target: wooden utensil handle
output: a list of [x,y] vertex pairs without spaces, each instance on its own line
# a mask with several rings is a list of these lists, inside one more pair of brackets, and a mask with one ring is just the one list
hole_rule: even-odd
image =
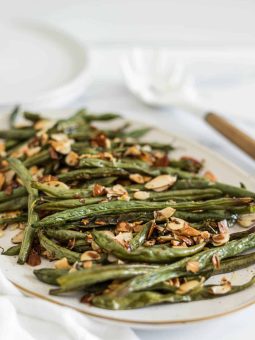
[[205,120],[213,127],[241,149],[244,151],[254,159],[255,159],[255,140],[234,126],[225,119],[217,114],[213,113],[207,113],[205,116]]

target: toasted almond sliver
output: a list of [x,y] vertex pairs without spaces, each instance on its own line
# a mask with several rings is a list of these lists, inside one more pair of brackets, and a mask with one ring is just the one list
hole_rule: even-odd
[[219,246],[223,245],[228,242],[230,238],[230,234],[228,233],[223,233],[221,234],[217,234],[212,236],[212,242],[214,246]]
[[116,227],[116,231],[119,232],[130,232],[130,231],[132,228],[132,224],[128,223],[130,222],[123,221],[121,221],[117,223]]
[[225,285],[213,286],[209,288],[209,292],[214,295],[222,295],[228,293],[231,289],[231,285],[227,284],[223,284]]
[[3,173],[0,173],[0,190],[1,190],[5,182],[5,177]]
[[72,151],[70,152],[69,152],[65,158],[66,165],[67,163],[70,166],[76,166],[78,164],[79,160],[79,155],[76,153]]
[[132,232],[120,232],[115,238],[115,240],[122,244],[123,245],[125,245],[126,242],[129,242],[132,238],[133,237]]
[[201,237],[204,238],[202,239],[208,241],[210,238],[211,234],[207,231],[202,231],[201,233]]
[[92,261],[88,260],[89,261],[84,261],[83,264],[83,268],[88,269],[92,267],[93,263]]
[[167,207],[167,208],[162,209],[154,212],[154,218],[158,221],[162,221],[166,220],[172,216],[175,212],[176,211],[175,209],[171,207]]
[[183,229],[182,227],[181,234],[183,235],[192,237],[201,235],[201,232],[198,230],[190,226],[186,223],[185,224]]
[[46,131],[52,127],[54,126],[55,122],[51,120],[42,119],[42,120],[37,121],[34,125],[34,129],[37,130],[41,130]]
[[212,257],[212,263],[215,269],[220,269],[221,264],[220,261],[220,257],[216,254],[215,253]]
[[189,292],[198,287],[201,283],[199,281],[195,280],[191,280],[191,281],[186,282],[180,285],[179,289],[175,292],[178,294],[185,294]]
[[115,185],[111,188],[106,188],[106,190],[109,195],[116,196],[122,196],[122,195],[127,193],[127,191],[122,185],[118,184],[116,185]]
[[81,255],[80,260],[83,261],[88,261],[99,260],[101,258],[100,253],[99,255],[96,251],[92,251],[88,250],[90,251],[86,251]]
[[180,230],[184,228],[186,226],[187,222],[185,220],[178,218],[173,217],[169,223],[168,221],[166,228],[169,230]]
[[129,179],[136,183],[140,184],[144,184],[147,178],[148,178],[147,176],[143,176],[139,174],[134,173],[136,174],[131,174],[129,175]]
[[26,151],[27,156],[31,157],[32,156],[38,153],[41,149],[41,147],[39,146],[36,147],[28,148]]
[[163,188],[167,188],[171,186],[176,182],[177,178],[176,176],[166,175],[161,175],[152,179],[152,180],[145,184],[146,189],[153,190]]
[[5,148],[5,144],[6,143],[0,142],[0,156],[5,157],[6,155]]
[[144,244],[145,247],[150,247],[154,245],[155,245],[156,241],[155,239],[150,239],[152,240],[147,240]]
[[237,221],[240,226],[245,228],[249,227],[253,224],[255,223],[255,213],[250,213],[252,214],[244,214],[240,216],[239,217]]
[[216,182],[217,181],[217,177],[210,171],[206,171],[203,176],[204,178],[212,182]]
[[11,184],[13,179],[15,175],[15,171],[11,170],[10,170],[6,172],[5,173],[5,180],[7,185]]
[[140,146],[135,145],[130,147],[126,150],[125,155],[125,156],[129,155],[130,156],[139,156],[141,153]]
[[54,133],[56,134],[51,134],[51,138],[54,140],[59,141],[64,141],[68,140],[68,138],[66,134],[62,133]]
[[94,184],[92,191],[92,195],[95,197],[104,195],[106,192],[105,187],[101,185],[96,183],[97,184]]
[[150,193],[145,191],[138,191],[134,193],[134,198],[138,200],[145,200],[149,198],[150,197]]
[[70,269],[71,267],[71,266],[68,262],[67,258],[65,256],[64,258],[57,260],[54,264],[55,268],[58,269]]
[[165,186],[161,186],[163,187],[153,189],[153,191],[157,192],[161,192],[165,191],[170,187],[167,185]]
[[163,235],[165,236],[161,236],[157,237],[157,242],[162,243],[168,242],[173,240],[173,236],[171,235]]
[[17,244],[21,243],[23,239],[24,235],[24,231],[22,230],[20,231],[19,231],[16,235],[12,237],[11,241],[13,242],[11,243]]
[[62,141],[52,140],[49,142],[54,150],[61,154],[66,155],[71,152],[71,145],[73,142],[73,140],[69,139]]
[[186,266],[186,270],[193,273],[197,273],[198,272],[200,268],[199,263],[198,261],[189,261]]

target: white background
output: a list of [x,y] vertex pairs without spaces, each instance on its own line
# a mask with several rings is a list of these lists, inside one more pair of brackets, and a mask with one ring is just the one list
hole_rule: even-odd
[[[166,47],[173,50],[180,49],[201,49],[210,53],[210,51],[230,52],[234,58],[238,54],[250,54],[252,60],[255,49],[255,1],[249,0],[174,0],[131,0],[127,1],[117,0],[46,0],[42,1],[28,0],[0,0],[0,20],[23,18],[46,21],[69,32],[91,47],[94,66],[94,82],[88,92],[71,106],[77,106],[87,104],[100,108],[107,107],[121,110],[127,109],[134,118],[137,109],[141,114],[141,118],[154,124],[171,126],[178,132],[185,134],[189,131],[189,136],[209,146],[236,163],[254,176],[255,170],[254,162],[240,152],[202,122],[193,119],[190,115],[175,111],[168,113],[161,113],[156,116],[152,111],[145,108],[128,94],[123,84],[118,64],[119,54],[133,46],[151,46]],[[236,340],[242,337],[248,340],[253,339],[255,334],[254,317],[255,309],[251,308],[247,310],[229,317],[174,330],[157,332],[152,331],[148,332],[142,331],[136,333],[143,339],[165,339],[178,340],[203,338],[210,339],[218,338]],[[238,111],[240,116],[234,120],[254,136],[254,125],[248,123],[253,121],[255,113],[255,81],[252,77],[248,81],[237,84],[223,84],[219,82],[209,90],[211,99],[215,100],[225,113],[231,114]]]
[[251,0],[133,0],[126,1],[120,0],[45,0],[41,1],[25,0],[20,1],[14,0],[1,0],[1,7],[0,14],[1,18],[29,17],[46,19],[57,25],[66,29],[78,36],[84,41],[91,43],[120,44],[127,43],[132,44],[137,43],[177,45],[183,44],[191,46],[197,44],[211,47],[216,45],[225,47],[235,45],[244,45],[255,44],[255,25],[254,18],[255,2]]

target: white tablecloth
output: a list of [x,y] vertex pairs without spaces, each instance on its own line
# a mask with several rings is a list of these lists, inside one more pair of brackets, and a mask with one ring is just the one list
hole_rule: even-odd
[[[255,313],[255,305],[245,310],[223,318],[161,331],[154,331],[136,330],[135,333],[126,328],[116,328],[112,326],[106,327],[94,321],[89,322],[87,318],[67,309],[60,310],[59,307],[46,304],[45,302],[23,297],[0,276],[0,339],[8,340],[15,339],[41,339],[45,340],[52,339],[113,339],[136,339],[136,335],[141,339],[152,339],[191,340],[199,338],[214,339],[218,337],[224,340],[235,340],[243,338],[247,340],[254,339],[255,329],[254,317]],[[101,64],[97,70],[94,82],[84,96],[72,104],[72,108],[86,107],[99,111],[109,111],[120,112],[129,118],[133,118],[180,134],[195,140],[213,149],[251,174],[255,174],[255,165],[253,161],[209,127],[202,121],[188,113],[174,109],[158,110],[146,107],[129,94],[115,68],[108,70],[107,75],[102,76],[104,67],[109,67]],[[254,135],[255,125],[235,120],[238,124],[248,132]],[[49,322],[49,314],[55,322]],[[109,76],[112,71],[113,77]]]

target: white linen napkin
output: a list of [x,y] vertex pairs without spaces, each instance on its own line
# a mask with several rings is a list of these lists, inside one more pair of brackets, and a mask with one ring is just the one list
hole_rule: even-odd
[[99,321],[95,321],[69,308],[55,305],[49,302],[34,298],[26,297],[13,285],[7,280],[0,271],[0,339],[9,340],[72,340],[113,340],[117,339],[126,340],[139,340],[131,328],[104,324]]

